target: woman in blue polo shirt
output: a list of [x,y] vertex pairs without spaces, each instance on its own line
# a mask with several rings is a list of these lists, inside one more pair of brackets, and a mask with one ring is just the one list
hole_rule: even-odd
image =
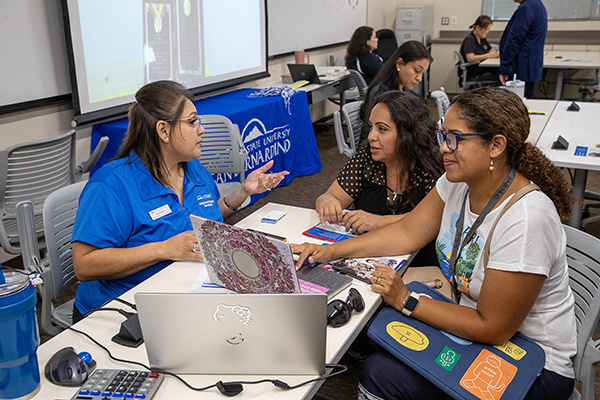
[[278,185],[288,172],[264,174],[272,165],[272,161],[251,173],[236,190],[221,198],[212,176],[199,162],[203,129],[190,93],[180,84],[170,81],[157,81],[142,87],[136,94],[136,103],[129,109],[129,125],[125,140],[116,158],[96,172],[82,191],[72,237],[74,269],[80,283],[77,290],[74,307],[74,320],[80,319],[82,314],[97,307],[108,298],[117,297],[162,269],[173,261],[202,257],[194,251],[196,241],[189,215],[194,214],[221,222],[235,211],[249,195],[262,192]]

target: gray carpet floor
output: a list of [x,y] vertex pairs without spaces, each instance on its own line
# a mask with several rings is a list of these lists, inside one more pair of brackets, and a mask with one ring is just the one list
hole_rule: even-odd
[[[315,124],[316,137],[323,169],[319,173],[309,176],[295,178],[289,185],[278,187],[254,204],[240,211],[228,218],[227,223],[234,224],[269,202],[275,202],[302,207],[313,208],[317,197],[328,189],[339,171],[348,159],[338,152],[333,128]],[[340,400],[355,399],[358,374],[360,370],[360,364],[346,357],[341,360],[346,361],[350,370],[344,374],[326,381],[319,391],[321,398],[332,398]],[[589,172],[587,188],[600,193],[600,172]],[[587,226],[587,231],[600,239],[600,221]],[[74,295],[74,288],[63,295],[59,303],[71,299]],[[596,398],[600,399],[600,372],[597,372]],[[432,115],[438,115],[434,104],[431,98],[429,104]],[[42,331],[41,335],[42,343],[50,337]],[[600,329],[596,328],[595,340],[600,338]],[[8,265],[18,267],[18,259]],[[565,171],[564,175],[568,177],[568,171]]]

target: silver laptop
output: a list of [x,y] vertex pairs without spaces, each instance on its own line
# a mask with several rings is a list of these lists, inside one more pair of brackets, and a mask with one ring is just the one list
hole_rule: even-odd
[[134,295],[150,367],[175,373],[188,374],[322,375],[325,371],[326,343],[326,294],[268,294],[138,293]]
[[206,269],[211,282],[240,293],[326,293],[330,298],[353,282],[351,277],[320,268],[305,265],[297,272],[289,243],[252,231],[196,216],[189,215],[203,256]]

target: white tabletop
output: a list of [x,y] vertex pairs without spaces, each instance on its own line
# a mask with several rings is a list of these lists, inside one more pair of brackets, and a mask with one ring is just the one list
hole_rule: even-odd
[[[600,143],[599,125],[600,117],[600,103],[580,102],[575,103],[580,107],[580,112],[566,111],[572,101],[562,101],[558,102],[537,143],[537,147],[557,166],[562,167],[591,170],[600,170],[600,157],[575,154],[578,147],[585,148],[586,152],[595,151],[600,151],[594,146]],[[565,138],[569,143],[568,150],[557,150],[550,148],[559,135]]]
[[[312,241],[320,244],[321,241],[304,236],[300,233],[320,222],[315,210],[269,203],[235,225],[254,229],[287,237],[290,242]],[[337,362],[374,313],[381,302],[381,297],[366,286],[359,284],[352,284],[365,298],[366,308],[362,313],[354,313],[349,323],[339,328],[327,327],[327,341],[326,358],[328,364]],[[133,302],[133,296],[137,291],[152,292],[189,292],[192,284],[205,265],[200,260],[174,263],[123,295],[123,299]],[[136,349],[132,349],[117,345],[110,340],[117,332],[124,317],[114,312],[96,312],[73,327],[86,332],[111,350],[114,356],[125,359],[137,360],[147,365],[148,361],[144,345]],[[98,363],[98,368],[140,369],[140,367],[110,360],[106,352],[98,347],[82,335],[66,330],[42,345],[38,351],[38,358],[42,375],[46,363],[55,352],[64,347],[73,346],[77,352],[88,351]],[[244,390],[238,398],[283,399],[293,399],[312,398],[320,385],[307,385],[297,389],[285,392],[268,383],[254,385],[244,385]],[[217,389],[211,389],[205,392],[194,392],[173,378],[167,376],[153,399],[157,400],[186,398],[222,399],[223,397]],[[184,378],[191,384],[198,387],[210,385],[218,381],[255,380],[267,378],[263,376],[239,376],[185,375]],[[50,383],[42,376],[40,392],[34,397],[38,399],[70,399],[77,389],[56,386]],[[286,211],[286,215],[277,224],[264,224],[259,221],[272,210]],[[311,376],[269,376],[293,385],[311,378]],[[345,299],[348,290],[339,293],[338,298]],[[125,307],[117,303],[112,303],[108,306]]]
[[[562,51],[548,51],[544,53],[543,66],[545,68],[560,69],[593,69],[600,68],[600,52],[584,52]],[[480,64],[481,67],[500,67],[500,58],[483,60]]]
[[530,127],[530,133],[527,139],[528,142],[534,145],[536,144],[549,119],[552,114],[557,103],[557,100],[547,100],[525,99],[524,102],[530,113],[531,126]]

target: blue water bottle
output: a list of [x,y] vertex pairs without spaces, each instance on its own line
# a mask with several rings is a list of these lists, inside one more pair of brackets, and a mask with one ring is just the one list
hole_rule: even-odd
[[16,271],[8,271],[3,273],[0,268],[0,337],[0,399],[29,399],[39,392],[40,384],[40,375],[38,361],[36,352],[39,345],[39,335],[36,308],[36,292],[27,274]]

